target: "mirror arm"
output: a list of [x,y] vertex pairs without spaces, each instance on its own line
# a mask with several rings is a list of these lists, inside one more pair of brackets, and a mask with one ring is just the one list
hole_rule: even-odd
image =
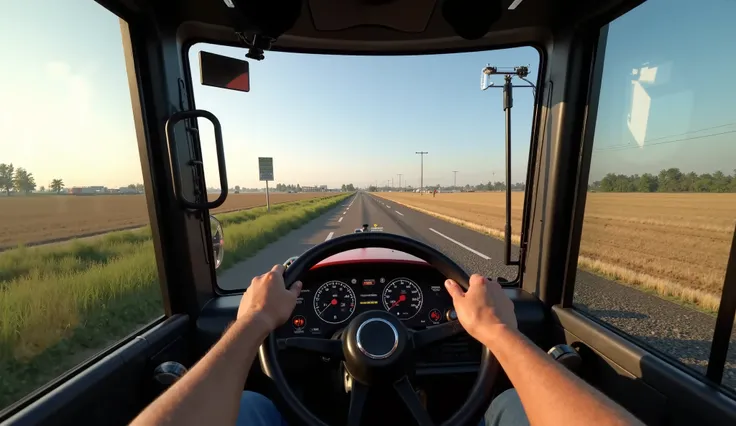
[[504,238],[504,264],[514,266],[519,264],[519,260],[511,261],[511,243],[512,237],[511,214],[511,158],[511,110],[513,106],[513,87],[511,75],[504,75],[505,80],[503,88],[503,106],[505,114],[505,152],[506,192]]

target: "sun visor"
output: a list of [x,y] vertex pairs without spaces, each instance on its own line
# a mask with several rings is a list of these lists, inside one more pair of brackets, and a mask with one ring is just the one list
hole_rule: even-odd
[[361,26],[381,26],[408,33],[417,33],[425,30],[436,5],[436,0],[345,0],[341,1],[329,0],[309,0],[309,5],[315,28],[319,31],[336,31]]

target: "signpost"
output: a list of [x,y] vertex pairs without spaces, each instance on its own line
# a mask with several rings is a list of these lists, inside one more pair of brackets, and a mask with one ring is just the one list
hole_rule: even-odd
[[258,157],[259,169],[259,181],[266,181],[266,193],[267,211],[271,212],[270,211],[270,201],[269,194],[268,181],[274,181],[273,158],[271,157]]

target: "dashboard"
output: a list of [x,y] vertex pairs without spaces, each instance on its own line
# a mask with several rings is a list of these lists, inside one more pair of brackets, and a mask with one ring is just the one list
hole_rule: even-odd
[[[374,262],[345,265],[337,264],[310,270],[302,279],[303,287],[295,309],[289,321],[275,331],[279,338],[302,336],[328,338],[336,337],[349,324],[350,320],[361,313],[372,310],[383,310],[395,314],[408,328],[416,330],[457,319],[450,296],[444,287],[444,276],[428,265],[386,262]],[[418,354],[420,363],[440,363],[479,362],[481,346],[465,333]]]

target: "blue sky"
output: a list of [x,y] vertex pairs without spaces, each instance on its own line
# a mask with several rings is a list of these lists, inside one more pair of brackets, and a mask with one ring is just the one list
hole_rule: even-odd
[[[230,185],[257,186],[257,158],[261,156],[274,156],[276,182],[327,185],[384,183],[402,172],[404,184],[419,185],[419,150],[430,151],[425,158],[425,184],[452,184],[452,170],[458,170],[458,184],[502,179],[504,126],[500,89],[479,90],[480,71],[487,62],[501,66],[530,65],[535,77],[539,59],[536,50],[527,47],[500,51],[415,57],[368,57],[316,56],[267,52],[264,62],[251,61],[251,93],[242,93],[194,85],[197,107],[212,111],[222,120]],[[0,124],[6,133],[0,151],[0,162],[12,162],[33,172],[40,187],[58,176],[68,185],[95,185],[120,186],[142,181],[117,17],[90,0],[41,1],[9,1],[0,17],[0,47],[14,65],[0,68]],[[730,173],[736,165],[733,132],[707,138],[712,133],[736,131],[736,84],[729,74],[736,64],[733,49],[736,29],[729,20],[736,10],[736,1],[710,0],[706,8],[685,0],[652,0],[610,25],[591,179],[598,179],[607,172],[632,173],[655,172],[668,166],[700,172],[719,170]],[[529,89],[516,90],[513,114],[513,181],[524,180],[532,116],[532,95]],[[189,54],[195,65],[198,48],[243,58],[244,50],[198,44]],[[204,140],[208,182],[216,182],[212,139],[206,135]],[[695,136],[707,137],[668,143]]]

